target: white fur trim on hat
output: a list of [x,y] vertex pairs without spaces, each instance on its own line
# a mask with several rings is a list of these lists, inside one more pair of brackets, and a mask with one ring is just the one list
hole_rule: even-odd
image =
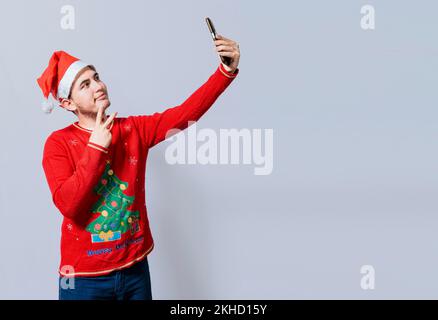
[[58,98],[68,98],[71,88],[76,76],[81,70],[89,65],[85,63],[80,60],[73,62],[70,66],[69,66],[59,84],[58,89]]

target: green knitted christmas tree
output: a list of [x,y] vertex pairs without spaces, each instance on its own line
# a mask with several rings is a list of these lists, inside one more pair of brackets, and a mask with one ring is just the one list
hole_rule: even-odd
[[110,166],[110,162],[107,161],[105,171],[99,183],[94,189],[97,194],[101,195],[100,199],[93,205],[92,212],[97,212],[101,215],[88,225],[86,230],[91,233],[91,238],[93,243],[98,242],[105,242],[119,240],[122,234],[130,230],[132,235],[139,230],[139,213],[126,210],[134,201],[135,197],[126,195],[122,192],[128,188],[128,183],[120,180],[114,173]]

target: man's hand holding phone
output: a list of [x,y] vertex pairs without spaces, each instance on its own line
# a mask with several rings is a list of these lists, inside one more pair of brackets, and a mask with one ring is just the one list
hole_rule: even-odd
[[240,51],[238,43],[230,39],[224,37],[218,34],[216,37],[217,38],[214,42],[216,46],[216,50],[220,56],[229,57],[228,64],[222,63],[225,69],[229,72],[234,73],[238,66],[240,58]]
[[205,19],[211,35],[216,47],[216,51],[219,55],[222,63],[226,71],[234,73],[238,66],[240,58],[240,51],[238,43],[230,39],[224,37],[218,34],[217,33],[212,21],[208,16]]

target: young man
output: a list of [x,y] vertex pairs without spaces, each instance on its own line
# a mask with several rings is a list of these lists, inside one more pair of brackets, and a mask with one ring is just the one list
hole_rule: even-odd
[[238,74],[240,51],[237,43],[220,35],[215,42],[217,52],[222,56],[232,58],[228,65],[221,64],[205,83],[180,105],[152,115],[143,115],[118,118],[117,112],[108,117],[105,113],[110,104],[107,88],[100,78],[95,68],[62,51],[54,52],[47,68],[37,81],[46,99],[53,96],[59,106],[76,114],[78,121],[60,130],[54,132],[47,138],[44,148],[42,163],[54,203],[63,216],[61,231],[61,261],[59,271],[59,299],[152,299],[149,269],[147,257],[154,245],[149,225],[145,200],[145,172],[148,149],[164,140],[168,131],[174,128],[182,130],[188,127],[190,121],[197,121],[212,105]]

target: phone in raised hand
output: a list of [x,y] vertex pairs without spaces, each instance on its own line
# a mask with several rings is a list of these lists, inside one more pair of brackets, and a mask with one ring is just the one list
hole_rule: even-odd
[[[213,41],[217,40],[217,35],[216,30],[213,24],[213,23],[209,17],[206,17],[205,19],[211,35],[213,39]],[[219,56],[221,60],[225,65],[229,66],[231,62],[231,58],[230,57],[226,57],[219,55]]]

